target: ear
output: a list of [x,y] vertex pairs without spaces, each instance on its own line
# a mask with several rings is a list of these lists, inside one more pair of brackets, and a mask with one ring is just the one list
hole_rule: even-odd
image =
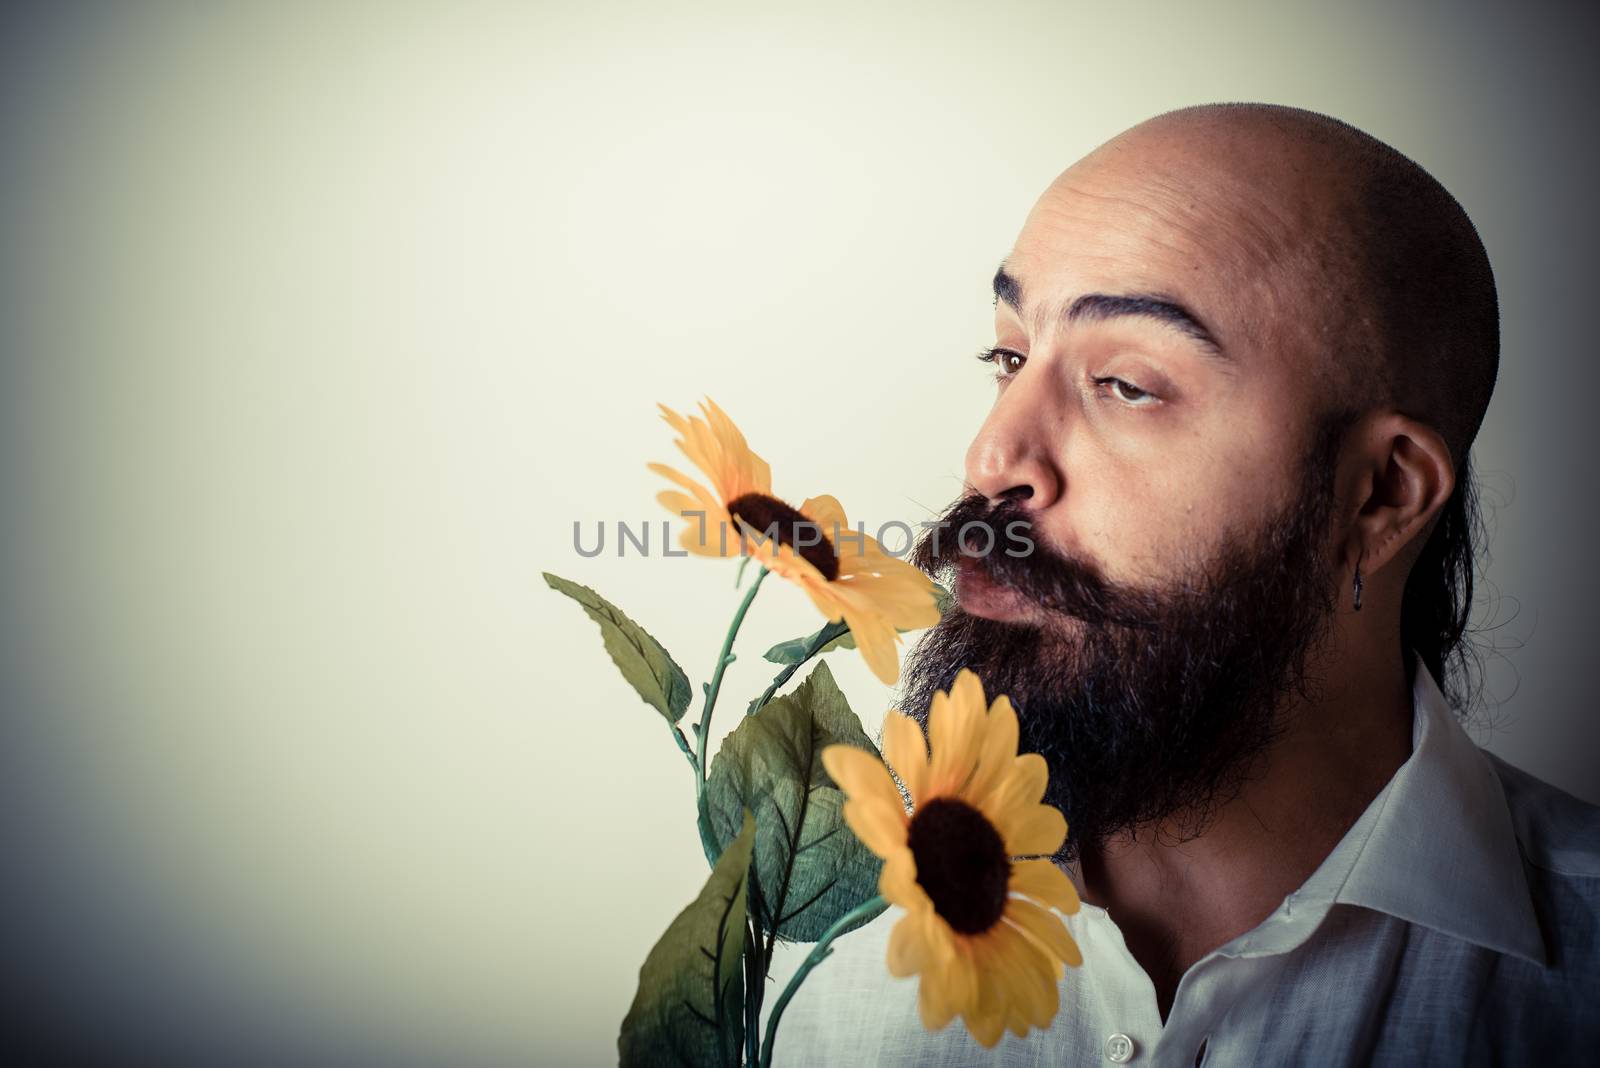
[[1400,412],[1389,410],[1371,414],[1352,436],[1353,446],[1340,469],[1340,499],[1347,502],[1348,526],[1344,534],[1345,569],[1353,571],[1358,562],[1364,575],[1373,576],[1414,543],[1418,550],[1433,518],[1455,490],[1455,472],[1448,445],[1432,427]]

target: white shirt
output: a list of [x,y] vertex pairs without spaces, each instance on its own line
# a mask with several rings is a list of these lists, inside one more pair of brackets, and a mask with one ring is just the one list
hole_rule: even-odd
[[[1087,903],[1065,920],[1085,959],[1061,980],[1059,1013],[1049,1031],[1005,1036],[989,1051],[976,1044],[959,1018],[940,1032],[926,1032],[917,1014],[917,978],[895,979],[885,967],[886,936],[903,911],[895,907],[840,940],[793,997],[780,1022],[773,1065],[1041,1066],[1128,1063],[1138,1066],[1417,1065],[1600,1065],[1600,810],[1482,751],[1466,734],[1426,667],[1414,657],[1412,753],[1314,873],[1259,925],[1200,958],[1181,977],[1167,1021],[1161,1022],[1154,987],[1105,909]],[[811,946],[788,943],[776,954],[762,1022],[784,984]]]

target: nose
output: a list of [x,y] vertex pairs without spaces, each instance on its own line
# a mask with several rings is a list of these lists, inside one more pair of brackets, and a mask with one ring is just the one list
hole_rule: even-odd
[[1043,510],[1060,498],[1064,480],[1054,454],[1060,413],[1050,404],[1045,390],[1033,386],[1023,374],[1004,387],[966,454],[966,477],[971,488],[996,503],[1009,497],[1027,500],[1031,509]]

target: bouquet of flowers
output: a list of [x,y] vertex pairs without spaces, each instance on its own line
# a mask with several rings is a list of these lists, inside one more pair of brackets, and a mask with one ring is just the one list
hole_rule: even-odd
[[[548,585],[577,602],[600,629],[607,653],[638,696],[659,713],[693,775],[698,833],[711,873],[699,895],[673,919],[646,959],[617,1043],[622,1065],[770,1065],[783,1009],[837,940],[894,905],[904,912],[891,931],[885,965],[894,977],[920,977],[917,1010],[925,1027],[938,1031],[959,1015],[978,1042],[992,1048],[1008,1028],[1019,1037],[1054,1020],[1065,966],[1082,964],[1078,948],[1053,908],[1071,914],[1080,904],[1072,881],[1047,857],[1060,848],[1068,828],[1059,810],[1040,803],[1048,777],[1042,756],[1017,753],[1018,719],[1005,695],[987,701],[979,678],[965,670],[930,705],[926,735],[917,720],[893,710],[886,716],[879,752],[821,659],[796,689],[776,694],[803,665],[836,648],[856,649],[876,676],[891,685],[898,679],[900,633],[936,623],[950,598],[935,582],[850,524],[836,498],[813,496],[796,508],[773,494],[770,470],[726,414],[708,399],[696,417],[661,408],[681,450],[711,485],[662,464],[648,466],[673,484],[657,500],[685,523],[680,548],[706,556],[757,564],[703,688],[699,720],[681,729],[694,695],[689,678],[663,646],[617,607],[586,586],[546,573]],[[741,626],[762,584],[774,574],[802,588],[827,621],[817,632],[772,646],[764,655],[780,669],[710,760],[706,751],[711,722]],[[772,1006],[764,1034],[758,1033],[775,947],[785,941],[815,944]]]

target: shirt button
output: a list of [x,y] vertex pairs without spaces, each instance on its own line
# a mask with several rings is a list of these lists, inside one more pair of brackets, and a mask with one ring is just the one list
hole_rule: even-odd
[[1106,1059],[1114,1063],[1126,1063],[1132,1059],[1136,1051],[1136,1046],[1133,1040],[1127,1035],[1121,1032],[1111,1033],[1106,1040],[1104,1050]]

